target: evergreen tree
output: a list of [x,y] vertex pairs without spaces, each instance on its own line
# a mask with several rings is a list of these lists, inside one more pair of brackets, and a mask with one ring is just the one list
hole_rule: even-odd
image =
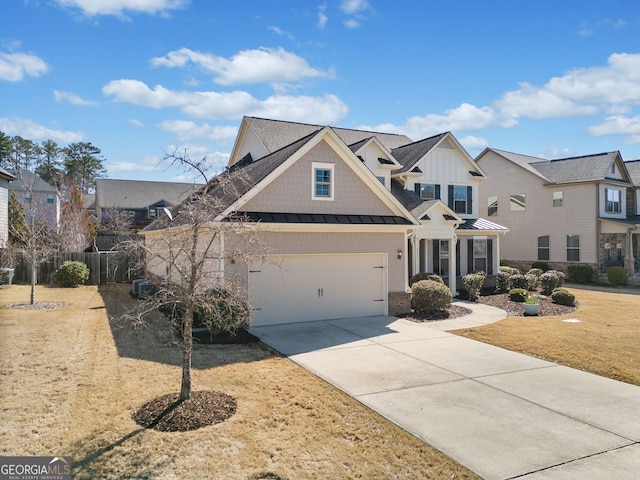
[[0,167],[7,169],[13,169],[12,158],[12,153],[13,147],[11,137],[0,131]]
[[78,186],[82,193],[88,193],[89,189],[95,188],[95,182],[97,178],[103,177],[106,173],[103,165],[104,159],[100,157],[101,150],[93,145],[89,142],[76,142],[63,149],[64,159],[64,168],[66,176],[72,179]]
[[34,168],[41,150],[39,146],[32,141],[19,136],[14,136],[12,139],[12,151],[11,160],[12,168],[17,171],[22,170],[32,171]]
[[26,216],[24,207],[17,197],[15,192],[11,192],[8,207],[9,239],[9,243],[14,246],[19,248],[25,246],[30,235],[30,228]]
[[61,150],[58,146],[57,143],[49,139],[43,142],[40,150],[40,154],[35,172],[38,176],[51,185],[56,187],[58,190],[62,190],[63,177],[64,175],[61,168]]

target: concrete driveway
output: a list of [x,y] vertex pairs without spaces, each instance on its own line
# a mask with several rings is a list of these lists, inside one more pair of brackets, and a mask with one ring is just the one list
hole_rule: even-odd
[[459,319],[419,324],[387,316],[320,321],[251,328],[252,333],[281,353],[486,479],[575,479],[640,479],[640,388],[558,365],[450,334],[447,330],[490,323],[505,317],[502,311],[481,305],[464,304],[475,313]]

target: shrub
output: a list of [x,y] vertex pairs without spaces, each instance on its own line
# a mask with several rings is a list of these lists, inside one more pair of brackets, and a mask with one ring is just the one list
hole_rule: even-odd
[[[248,303],[232,292],[223,288],[211,288],[195,297],[193,327],[203,326],[207,328],[212,335],[222,332],[234,332],[239,328],[249,326],[250,308]],[[177,325],[181,325],[187,308],[183,304],[183,298],[180,293],[169,290],[162,293],[164,297],[161,302],[160,311],[166,315]]]
[[586,284],[591,282],[593,278],[593,270],[591,266],[587,265],[569,265],[567,271],[569,280],[574,283],[581,284]]
[[451,306],[452,296],[450,289],[445,285],[439,282],[432,280],[422,280],[412,284],[412,305],[416,313],[423,314],[435,313],[435,312],[448,310]]
[[610,284],[617,286],[625,284],[627,279],[626,276],[626,272],[624,268],[620,266],[613,266],[607,268],[607,278]]
[[525,302],[528,296],[528,293],[526,289],[518,288],[514,288],[509,291],[509,298],[511,301],[523,303]]
[[538,288],[539,284],[539,276],[532,274],[527,273],[525,276],[527,280],[527,287],[525,287],[529,290],[534,290]]
[[527,289],[528,287],[528,280],[526,276],[518,274],[519,275],[511,275],[510,279],[511,285],[512,288]]
[[466,275],[462,277],[464,287],[467,292],[468,299],[475,302],[480,296],[481,290],[485,280],[486,276],[484,273],[472,273]]
[[510,275],[516,275],[520,274],[520,271],[516,268],[508,266],[500,266],[499,269],[500,272],[504,272]]
[[511,275],[507,272],[500,271],[496,276],[496,289],[501,292],[505,292],[510,290],[512,288],[510,279]]
[[83,284],[89,277],[90,271],[85,263],[77,261],[65,261],[57,272],[57,279],[60,284],[65,287],[76,287],[81,284]]
[[540,285],[545,295],[549,295],[558,287],[562,286],[564,279],[564,273],[557,271],[553,270],[549,270],[544,273],[540,276]]
[[559,305],[574,306],[575,296],[565,289],[561,288],[556,288],[551,295],[552,302]]
[[532,263],[532,269],[539,269],[545,272],[549,270],[550,270],[550,268],[549,264],[545,262],[541,262],[537,261]]
[[436,281],[444,285],[445,284],[441,276],[437,274],[433,273],[425,272],[421,272],[423,273],[418,273],[412,276],[409,281],[409,286],[411,286],[415,283],[419,281],[425,280],[429,280]]
[[540,277],[544,272],[542,269],[536,268],[531,268],[527,273],[527,275],[535,275],[536,277]]

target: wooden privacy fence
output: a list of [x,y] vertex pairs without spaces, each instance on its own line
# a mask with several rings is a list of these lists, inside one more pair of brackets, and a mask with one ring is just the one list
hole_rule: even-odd
[[[136,265],[140,265],[139,258],[134,258],[132,254],[121,252],[56,252],[46,261],[39,264],[37,275],[37,284],[56,284],[56,272],[65,261],[79,261],[85,263],[91,272],[86,284],[97,285],[109,283],[129,282],[140,277]],[[20,283],[27,284],[31,283],[31,267],[28,261],[22,255],[18,253],[14,263],[15,270],[13,279],[13,283]]]

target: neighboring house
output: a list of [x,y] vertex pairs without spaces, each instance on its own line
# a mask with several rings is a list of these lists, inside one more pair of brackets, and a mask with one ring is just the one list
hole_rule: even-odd
[[8,212],[9,192],[8,187],[10,182],[16,177],[6,170],[0,168],[0,248],[4,248],[7,246],[9,229],[8,222]]
[[[640,225],[640,160],[634,160],[632,161],[626,161],[625,165],[629,173],[634,189],[629,189],[627,193],[627,203],[628,219]],[[634,269],[636,277],[640,276],[640,232],[637,228],[636,233],[632,237],[632,249],[634,260]]]
[[[456,290],[456,276],[473,270],[496,271],[499,257],[499,236],[508,229],[478,218],[478,184],[487,178],[450,132],[415,143],[406,136],[246,117],[242,121],[225,176],[234,184],[235,194],[214,187],[212,193],[225,207],[218,221],[239,214],[253,222],[268,246],[272,262],[253,264],[245,267],[227,262],[222,268],[239,276],[247,287],[253,308],[252,325],[356,316],[394,314],[408,311],[410,299],[408,280],[411,274],[433,270],[446,278],[452,290]],[[162,235],[162,226],[154,224],[142,233],[152,245],[154,236]],[[159,265],[154,273],[164,276],[166,269]]]
[[28,222],[38,222],[43,221],[47,223],[53,232],[57,232],[61,213],[61,201],[59,192],[56,188],[43,180],[35,173],[25,170],[9,172],[16,177],[8,186],[9,196],[13,191],[24,207]]
[[571,264],[588,264],[601,274],[606,273],[607,267],[615,265],[624,266],[630,276],[639,274],[636,260],[640,255],[638,244],[639,228],[638,205],[629,168],[631,163],[625,163],[618,151],[591,155],[553,160],[546,160],[491,148],[486,148],[475,160],[490,178],[480,186],[480,200],[483,210],[489,218],[509,227],[511,232],[502,245],[502,258],[526,270],[535,261],[543,261],[558,269],[565,270]]
[[96,179],[96,186],[94,202],[93,206],[98,222],[115,213],[127,215],[131,220],[134,227],[139,228],[143,227],[164,214],[165,209],[179,204],[200,185],[184,183],[110,179]]

